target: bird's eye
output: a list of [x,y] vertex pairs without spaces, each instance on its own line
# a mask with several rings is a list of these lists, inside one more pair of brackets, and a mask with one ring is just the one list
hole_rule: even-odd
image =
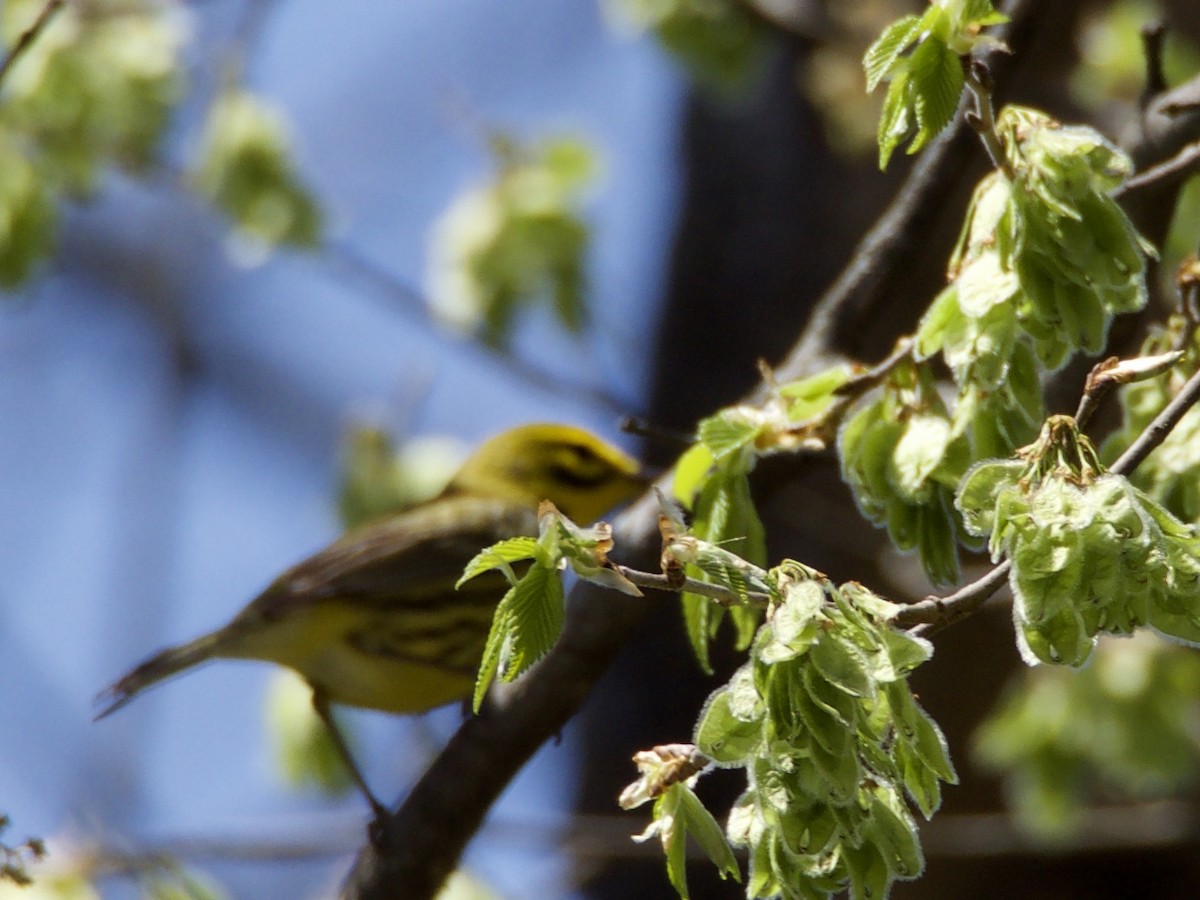
[[611,468],[590,448],[585,445],[565,443],[553,449],[546,460],[546,474],[560,485],[586,490],[606,482],[611,477]]
[[582,490],[595,487],[608,479],[609,474],[603,467],[587,466],[565,465],[561,463],[551,463],[548,467],[548,472],[553,480],[560,485],[565,485]]
[[571,444],[566,446],[574,456],[579,465],[584,468],[594,466],[601,462],[593,449],[585,445],[579,444]]

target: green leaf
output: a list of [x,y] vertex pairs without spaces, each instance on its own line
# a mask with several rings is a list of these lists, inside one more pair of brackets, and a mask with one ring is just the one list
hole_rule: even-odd
[[697,433],[699,441],[707,447],[718,462],[752,444],[757,437],[763,432],[764,424],[761,418],[740,407],[732,407],[701,421]]
[[863,773],[857,753],[851,752],[828,753],[819,743],[813,743],[810,748],[810,756],[816,772],[824,781],[827,795],[831,803],[836,806],[844,806],[852,803],[858,790]]
[[[745,461],[739,456],[727,456],[706,480],[696,500],[692,531],[700,540],[687,574],[727,586],[744,597],[750,577],[763,582],[757,589],[765,589],[765,573],[756,567],[765,559],[765,535],[750,493]],[[723,610],[707,598],[684,593],[682,602],[687,634],[702,669],[709,671],[708,643],[723,615]],[[756,628],[757,612],[746,608],[735,616],[739,649],[747,648]]]
[[734,717],[743,722],[752,723],[761,721],[764,714],[764,706],[755,681],[753,662],[748,662],[739,668],[730,679],[729,684],[730,694],[729,698],[730,710]]
[[910,417],[904,425],[902,434],[889,460],[888,471],[889,482],[893,485],[900,496],[911,501],[924,500],[927,480],[942,462],[952,438],[950,423],[944,416],[928,413],[919,413]]
[[911,744],[907,742],[899,742],[895,749],[895,755],[906,792],[926,818],[930,820],[940,807],[941,799],[941,781],[935,772],[922,761]]
[[829,754],[836,756],[853,751],[853,736],[845,724],[829,713],[824,707],[818,706],[804,689],[792,678],[793,690],[789,693],[791,703],[809,737]]
[[956,519],[949,492],[939,485],[934,491],[930,502],[917,508],[918,522],[917,547],[924,570],[932,582],[937,585],[951,585],[958,582],[960,573],[958,561]]
[[748,897],[772,897],[782,893],[782,883],[794,883],[794,879],[780,880],[775,873],[769,841],[762,841],[754,844],[751,848],[749,867],[750,871],[746,891]]
[[904,606],[882,598],[859,583],[852,581],[841,584],[834,594],[838,607],[848,616],[858,622],[865,622],[869,619],[880,623],[889,621],[899,613]]
[[477,554],[468,564],[455,586],[459,588],[466,582],[488,571],[499,569],[504,572],[510,583],[515,583],[516,577],[511,567],[512,563],[536,557],[538,545],[537,538],[523,536],[507,539],[497,543]]
[[1003,13],[996,10],[991,0],[964,0],[962,8],[962,25],[966,30],[973,26],[982,26],[1006,23],[1010,18]]
[[1129,161],[1096,132],[1088,128],[1061,125],[1043,113],[1019,107],[1006,107],[997,118],[997,128],[1006,143],[1006,155],[1014,162],[1016,182],[1024,188],[1012,193],[1011,235],[999,235],[998,249],[1020,280],[1024,300],[1019,313],[1046,367],[1061,365],[1073,349],[1082,348],[1093,352],[1102,346],[1112,314],[1140,309],[1146,301],[1144,251],[1130,222],[1107,194],[1131,170]]
[[260,97],[245,91],[227,90],[212,104],[206,124],[200,163],[191,176],[195,189],[229,217],[243,234],[269,247],[284,245],[313,248],[319,241],[322,227],[320,210],[306,187],[301,183],[289,154],[290,138],[283,114]]
[[831,633],[826,633],[811,646],[808,656],[814,666],[829,683],[854,697],[872,697],[876,688],[868,673],[866,662],[858,648],[838,639]]
[[909,67],[912,98],[918,130],[907,150],[909,154],[915,153],[945,128],[955,113],[964,83],[964,76],[959,56],[942,41],[931,36],[922,42],[910,57]]
[[957,281],[959,306],[965,316],[980,319],[998,305],[1011,303],[1020,290],[1020,282],[1015,272],[1004,266],[999,253],[995,252],[984,252],[962,267]]
[[686,592],[681,595],[680,599],[686,635],[702,671],[706,674],[712,674],[713,670],[710,662],[709,643],[713,630],[714,618],[718,618],[722,611],[709,597]]
[[712,452],[703,443],[697,443],[688,449],[677,462],[672,473],[672,489],[674,497],[686,508],[691,509],[697,493],[702,489],[712,470],[715,461]]
[[1151,605],[1148,614],[1147,624],[1159,633],[1167,637],[1184,643],[1194,647],[1200,647],[1200,616],[1195,612],[1184,614],[1171,612],[1158,605]]
[[762,741],[762,727],[760,723],[743,721],[733,714],[731,707],[731,694],[728,688],[721,688],[712,695],[705,705],[695,731],[695,742],[699,750],[719,766],[743,765],[758,751]]
[[871,92],[891,71],[901,56],[920,34],[922,19],[915,15],[907,15],[889,25],[867,50],[862,61],[867,79],[866,91]]
[[887,474],[896,445],[902,433],[903,425],[886,417],[882,401],[877,401],[863,407],[843,428],[839,436],[839,455],[841,459],[843,476],[853,491],[857,505],[864,516],[878,525],[886,518],[893,493]]
[[505,681],[512,681],[546,653],[553,645],[561,632],[564,620],[564,597],[561,579],[556,569],[538,565],[533,567],[511,590],[512,642],[511,657],[501,671]]
[[545,167],[564,188],[584,187],[596,177],[598,168],[596,154],[587,142],[577,137],[553,137],[546,141],[541,151],[541,160]]
[[508,591],[496,609],[485,648],[473,696],[473,709],[478,712],[492,680],[498,676],[505,681],[512,682],[546,653],[561,633],[564,616],[564,598],[562,584],[557,568],[534,564]]
[[964,318],[958,303],[957,287],[954,282],[941,291],[923,315],[914,337],[914,357],[919,362],[928,359],[943,348],[947,332]]
[[953,784],[958,784],[958,778],[950,759],[946,740],[940,729],[914,699],[906,682],[898,681],[888,685],[889,703],[901,732],[902,739],[913,748],[921,762],[943,781]]
[[886,862],[876,847],[867,841],[859,846],[843,846],[843,856],[850,878],[850,889],[849,896],[854,900],[878,900],[887,896],[889,887],[893,877]]
[[[110,166],[137,173],[153,162],[156,148],[173,106],[179,101],[184,74],[181,47],[187,41],[186,27],[175,11],[162,4],[141,2],[114,4],[63,4],[38,38],[29,45],[5,82],[3,119],[34,164],[48,193],[87,197],[95,188],[101,171]],[[6,40],[10,48],[46,4],[11,0],[0,9]]]
[[693,837],[717,867],[722,879],[732,875],[735,880],[740,880],[740,872],[728,842],[716,821],[685,783],[674,783],[656,800],[654,808],[654,823],[638,840],[646,839],[656,834],[660,837],[664,849],[669,880],[681,898],[689,897],[686,875],[686,845],[689,834]]
[[[315,787],[327,795],[336,796],[352,788],[353,782],[329,731],[314,712],[311,687],[291,670],[279,668],[270,681],[265,702],[266,717],[279,768],[290,787]],[[339,720],[339,729],[350,745],[354,746],[354,735],[345,722]]]
[[1013,490],[1024,469],[1023,462],[1010,460],[984,460],[972,467],[966,474],[961,482],[955,504],[963,515],[964,526],[969,533],[980,536],[986,536],[994,530],[996,519],[996,507],[1002,493]]
[[811,666],[804,666],[802,672],[803,685],[814,704],[830,715],[845,729],[852,729],[856,726],[859,716],[859,706],[852,696],[835,687]]
[[753,16],[737,4],[726,3],[662,2],[655,0],[619,0],[618,6],[639,27],[653,29],[662,46],[686,66],[691,76],[705,86],[727,92],[740,89],[757,70],[768,43],[768,30]]
[[870,676],[876,683],[888,683],[904,677],[914,669],[932,657],[932,646],[926,639],[914,636],[906,632],[886,628],[880,630],[883,641],[883,649],[871,658]]
[[767,663],[777,663],[805,653],[819,635],[820,614],[826,598],[823,588],[816,581],[802,581],[787,585],[784,595],[784,601],[775,610],[770,623],[770,640],[759,650],[758,657]]
[[[1080,611],[1072,605],[1065,604],[1035,622],[1022,616],[1019,621],[1018,645],[1026,662],[1032,665],[1039,661],[1050,664],[1080,667],[1088,661],[1094,647],[1094,637],[1088,628]],[[1017,603],[1025,603],[1025,595],[1020,586],[1014,585],[1014,595]],[[1032,594],[1032,589],[1041,585],[1033,581],[1026,583],[1026,590]]]
[[712,815],[689,788],[683,784],[675,784],[669,790],[678,790],[680,796],[678,812],[683,822],[686,832],[694,838],[706,855],[715,865],[722,880],[731,877],[736,881],[741,881],[741,873],[731,847],[720,826]]
[[664,847],[668,878],[682,900],[689,900],[686,872],[686,828],[680,824],[680,799],[684,790],[680,784],[670,786],[667,790],[656,802],[654,808],[655,821],[663,823],[662,840]]
[[881,171],[886,169],[892,153],[909,135],[916,126],[915,111],[911,107],[908,95],[910,91],[908,72],[898,72],[890,84],[884,101],[877,133],[877,141],[879,148],[879,167]]
[[35,267],[53,251],[57,216],[45,174],[40,173],[9,136],[0,130],[0,289],[11,290],[23,284],[34,274]]
[[477,676],[472,698],[472,711],[478,715],[488,689],[500,670],[501,662],[511,638],[512,622],[511,599],[515,591],[515,585],[505,594],[494,615]]
[[918,836],[916,824],[900,800],[891,790],[880,788],[874,792],[871,802],[872,831],[876,848],[884,858],[891,873],[896,877],[910,879],[918,877],[924,871],[925,863]]
[[848,382],[852,374],[850,367],[845,365],[838,365],[801,380],[780,386],[778,393],[788,404],[788,416],[792,421],[801,422],[813,419],[826,411],[837,395],[837,390]]
[[764,531],[751,495],[748,479],[744,471],[722,467],[711,477],[697,500],[692,530],[695,535],[711,545],[721,545],[755,566],[763,565],[766,556]]
[[435,224],[428,265],[429,302],[438,319],[458,330],[476,334],[491,345],[503,346],[522,309],[547,302],[564,328],[577,332],[585,322],[585,261],[590,231],[580,212],[586,179],[595,167],[586,143],[567,137],[523,144],[505,133],[491,134],[495,168],[489,181],[457,196]]
[[745,605],[736,605],[728,609],[729,618],[735,630],[734,644],[735,650],[740,652],[749,649],[754,640],[762,621],[762,611],[756,607]]

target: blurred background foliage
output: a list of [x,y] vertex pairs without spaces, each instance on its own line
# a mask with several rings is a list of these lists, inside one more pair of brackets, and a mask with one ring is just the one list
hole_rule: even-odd
[[1053,844],[1068,840],[1085,824],[1089,806],[1103,803],[1126,804],[1175,798],[1194,790],[1200,770],[1200,655],[1145,632],[1129,639],[1103,638],[1092,664],[1081,671],[1045,666],[1026,670],[1010,682],[999,705],[977,731],[972,753],[984,769],[1003,774],[1005,791],[1020,824],[1033,837]]
[[[751,384],[756,357],[778,358],[813,300],[839,269],[899,178],[874,172],[874,139],[880,99],[864,92],[862,50],[887,22],[922,6],[913,0],[604,0],[614,28],[648,30],[696,81],[681,139],[687,188],[674,248],[651,404],[654,421],[685,429]],[[328,239],[321,199],[309,187],[284,111],[241,84],[234,63],[196,98],[190,49],[200,8],[171,0],[75,0],[59,9],[0,86],[0,287],[14,293],[43,271],[54,254],[63,205],[85,202],[103,188],[109,170],[186,185],[228,219],[238,246],[259,262],[276,248],[317,249]],[[1083,672],[1017,668],[1009,624],[985,615],[943,640],[922,686],[922,702],[946,728],[953,749],[971,743],[978,790],[948,790],[945,816],[991,811],[1001,793],[1022,828],[1063,852],[1095,806],[1194,797],[1200,746],[1200,660],[1195,651],[1153,639],[1105,640]],[[450,201],[431,241],[427,301],[441,322],[504,349],[522,308],[543,303],[565,329],[581,329],[598,300],[588,290],[586,196],[596,185],[600,152],[583,138],[520,136],[497,130],[483,138],[493,158],[477,184]],[[1117,137],[1130,125],[1145,81],[1142,27],[1160,18],[1168,24],[1162,69],[1172,85],[1200,70],[1200,27],[1191,1],[1091,0],[1058,6],[1011,93],[1065,118],[1087,118]],[[626,780],[628,749],[687,734],[707,683],[672,700],[674,719],[636,695],[636,685],[695,681],[693,665],[673,616],[664,614],[630,652],[586,717],[591,759],[584,764],[583,810],[609,812],[615,788]],[[915,564],[882,548],[877,534],[835,510],[849,500],[828,467],[773,487],[762,499],[770,547],[804,547],[799,556],[837,578],[854,577],[914,595],[926,585]],[[339,510],[347,526],[407,505],[436,490],[462,449],[443,443],[394,446],[388,433],[362,426],[348,433]],[[1148,865],[1123,848],[1090,878],[1055,880],[1046,867],[1072,865],[1067,855],[1026,868],[1028,878],[985,887],[988,875],[1029,860],[1024,844],[977,861],[939,867],[895,896],[959,896],[1031,896],[1021,884],[1059,885],[1054,896],[1120,896],[1124,875],[1097,886],[1122,861],[1147,884],[1164,870],[1180,871],[1178,839]],[[971,177],[930,232],[930,264],[914,259],[914,278],[889,311],[862,327],[848,351],[870,360],[893,334],[909,330],[938,287]],[[273,705],[283,768],[296,783],[344,788],[302,726],[308,712],[281,687]],[[1200,242],[1200,179],[1193,178],[1174,211],[1156,282],[1159,311],[1170,303],[1175,266]],[[660,877],[660,862],[594,861],[589,897],[628,897]],[[1193,422],[1142,476],[1152,493],[1170,453],[1184,456],[1191,488],[1159,492],[1176,514],[1197,522]],[[8,0],[0,11],[0,33],[10,50],[46,7],[44,0]],[[148,897],[221,897],[220,888],[159,873],[142,885]],[[40,881],[46,897],[93,897],[86,881],[61,869]],[[200,102],[208,110],[197,133],[174,134],[174,117],[181,104]],[[1138,410],[1165,397],[1165,378],[1128,389],[1127,409]],[[693,880],[693,896],[735,897],[740,889],[703,878]],[[189,164],[170,161],[177,142]],[[83,852],[74,858],[85,875],[91,865]]]

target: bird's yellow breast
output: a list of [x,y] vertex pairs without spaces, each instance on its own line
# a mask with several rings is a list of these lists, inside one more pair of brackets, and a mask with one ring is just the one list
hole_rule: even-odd
[[[269,628],[255,629],[220,655],[229,657],[267,659],[292,668],[334,702],[402,714],[418,713],[462,699],[470,694],[490,623],[491,608],[457,607],[453,603],[436,607],[425,616],[368,610],[361,603],[327,600],[312,605],[301,614],[283,617]],[[446,626],[450,621],[456,625],[448,638]]]

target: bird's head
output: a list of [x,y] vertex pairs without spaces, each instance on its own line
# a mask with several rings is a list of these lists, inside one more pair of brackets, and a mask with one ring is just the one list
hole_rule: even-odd
[[487,440],[471,455],[451,481],[448,491],[502,497],[534,506],[542,500],[549,500],[569,517],[581,523],[591,523],[613,507],[638,495],[648,486],[649,480],[638,462],[622,451],[583,429],[562,424],[529,424],[510,429]]

